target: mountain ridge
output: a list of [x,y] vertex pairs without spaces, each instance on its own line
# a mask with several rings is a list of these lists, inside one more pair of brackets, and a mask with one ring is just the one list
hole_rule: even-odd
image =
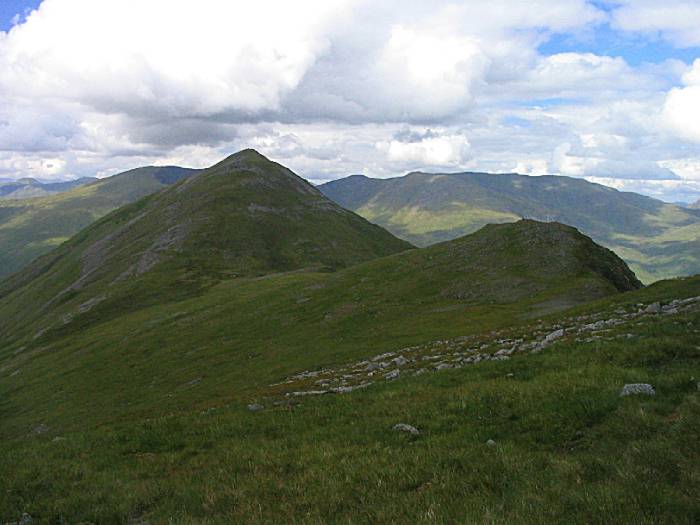
[[[113,303],[125,308],[193,294],[223,279],[244,276],[257,276],[312,267],[333,270],[413,247],[324,197],[318,190],[286,168],[251,150],[244,150],[169,187],[116,210],[91,225],[51,252],[0,284],[0,297],[15,296],[18,306],[7,314],[17,323],[24,323],[57,308],[66,321],[99,305],[101,310]],[[41,297],[41,308],[25,304],[20,296],[34,293]]]
[[472,232],[487,223],[510,222],[523,218],[560,222],[574,226],[622,256],[647,283],[660,278],[700,273],[700,217],[696,212],[630,192],[623,192],[581,179],[551,175],[536,177],[515,174],[457,173],[413,173],[388,179],[375,179],[363,176],[354,176],[326,183],[318,187],[330,198],[388,229],[398,236],[420,246],[425,246]]

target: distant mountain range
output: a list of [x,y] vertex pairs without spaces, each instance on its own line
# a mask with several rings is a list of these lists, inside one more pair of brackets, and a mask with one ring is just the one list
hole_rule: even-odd
[[91,177],[85,177],[63,182],[54,182],[42,181],[32,178],[24,178],[16,180],[0,179],[0,199],[20,199],[41,197],[64,192],[72,189],[98,180],[97,178]]
[[622,192],[580,179],[557,176],[532,177],[513,174],[461,173],[449,174],[432,174],[416,172],[398,178],[376,179],[355,175],[321,185],[319,189],[337,203],[386,228],[399,237],[421,246],[452,239],[477,230],[486,224],[510,222],[523,218],[559,222],[572,225],[621,256],[644,282],[650,282],[664,278],[700,273],[700,212],[670,204],[637,194]]
[[49,251],[99,218],[117,208],[161,189],[197,171],[178,167],[143,167],[104,179],[91,180],[86,184],[75,181],[74,187],[70,189],[70,183],[61,183],[62,192],[49,196],[19,200],[15,199],[0,200],[0,279],[19,270],[35,258]]

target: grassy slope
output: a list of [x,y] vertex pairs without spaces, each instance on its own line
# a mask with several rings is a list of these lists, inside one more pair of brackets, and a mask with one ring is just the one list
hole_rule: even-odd
[[[304,367],[326,365],[403,345],[524,321],[530,315],[567,306],[635,287],[634,277],[617,258],[568,227],[524,222],[487,228],[471,236],[427,249],[396,254],[335,273],[300,272],[253,279],[231,279],[189,299],[170,301],[123,315],[123,305],[106,302],[39,338],[33,335],[44,327],[44,317],[9,338],[0,350],[12,395],[5,397],[2,413],[8,416],[0,434],[25,432],[42,422],[67,427],[88,417],[98,418],[177,408],[179,399],[167,396],[196,378],[208,378],[196,392],[196,402],[230,401]],[[561,246],[555,265],[548,268],[542,261],[553,254],[552,244]],[[0,313],[16,308],[16,302],[0,304]],[[613,271],[602,278],[601,267]],[[128,298],[131,311],[135,302]]]
[[[11,431],[17,421],[49,424],[46,434],[23,433],[0,443],[0,519],[15,519],[24,511],[42,519],[114,523],[143,518],[156,522],[342,522],[695,523],[700,517],[698,465],[700,458],[700,395],[696,386],[700,371],[700,314],[651,318],[646,323],[620,329],[634,332],[635,338],[585,344],[563,341],[543,353],[387,383],[347,395],[307,400],[300,406],[249,413],[243,404],[265,390],[267,382],[292,370],[324,364],[318,347],[327,344],[322,317],[315,324],[319,341],[305,333],[307,345],[290,350],[280,327],[296,326],[299,320],[284,301],[268,308],[266,300],[280,296],[286,286],[305,294],[318,289],[318,274],[299,288],[293,275],[265,281],[264,289],[249,289],[245,307],[262,309],[277,333],[259,346],[251,345],[251,329],[242,340],[237,328],[214,321],[231,317],[245,293],[218,293],[235,301],[230,310],[203,303],[199,312],[180,304],[156,312],[120,322],[113,332],[82,333],[82,348],[48,348],[11,379],[3,369],[1,415]],[[444,315],[393,341],[360,331],[342,332],[336,323],[327,361],[346,359],[404,345],[407,341],[489,330],[507,315],[503,308],[484,318]],[[622,305],[700,295],[700,279],[664,283],[585,306],[580,311],[613,310]],[[42,398],[52,389],[50,405],[45,412],[32,405],[13,408],[10,401],[31,388]],[[629,382],[650,382],[657,388],[657,397],[619,398],[620,386]],[[413,438],[390,430],[399,421],[420,427],[422,435]],[[197,344],[179,340],[195,326],[200,330]],[[91,410],[83,413],[73,397],[80,389]],[[218,357],[207,370],[198,367],[209,355]],[[129,332],[133,345],[118,345]],[[351,332],[357,340],[344,345]],[[114,381],[105,384],[108,370]]]
[[408,249],[411,245],[333,203],[310,185],[285,168],[252,151],[244,151],[161,192],[124,207],[98,221],[55,250],[0,284],[0,331],[15,339],[25,326],[38,331],[61,327],[71,318],[94,306],[90,316],[103,320],[138,307],[195,295],[223,279],[256,276],[305,268],[328,271]]
[[643,281],[648,282],[673,276],[689,275],[700,272],[700,215],[696,212],[631,193],[625,193],[577,179],[550,176],[530,177],[515,175],[466,174],[436,175],[414,173],[400,178],[380,180],[354,176],[325,184],[319,188],[337,202],[419,246],[424,246],[470,233],[487,223],[509,222],[522,217],[544,220],[553,220],[572,225],[622,256]]
[[113,210],[157,191],[197,171],[173,167],[148,167],[133,170],[52,196],[29,199],[0,201],[0,278],[6,277],[24,267],[35,258],[46,253],[67,240],[82,229]]
[[[24,510],[43,520],[122,522],[143,517],[157,523],[173,522],[496,521],[575,520],[582,507],[589,512],[585,518],[636,521],[649,516],[688,521],[698,513],[691,493],[681,487],[694,487],[696,400],[688,376],[699,372],[687,321],[645,327],[641,344],[603,346],[593,354],[585,348],[401,381],[349,396],[309,401],[290,410],[248,413],[243,405],[269,392],[269,384],[305,369],[333,365],[418,343],[517,326],[528,332],[532,316],[636,286],[621,260],[566,226],[525,222],[486,228],[475,235],[422,250],[410,250],[334,272],[301,271],[230,278],[181,296],[173,287],[154,305],[141,297],[180,277],[178,259],[143,275],[120,301],[105,301],[60,327],[39,335],[47,315],[32,318],[28,309],[44,300],[47,287],[68,283],[80,261],[60,249],[38,265],[39,283],[22,286],[22,278],[6,281],[0,304],[0,329],[8,335],[8,318],[20,309],[28,312],[26,324],[0,343],[0,465],[0,519],[16,519]],[[614,303],[700,294],[699,280],[667,284],[605,301],[594,308],[615,308]],[[639,405],[616,397],[621,381],[653,379],[667,397],[644,401],[651,416],[640,414]],[[177,187],[111,215],[75,238],[76,247],[157,202]],[[49,313],[61,316],[86,298],[103,292],[105,280],[97,279]],[[419,425],[425,434],[410,439],[389,430],[398,421]],[[665,499],[661,511],[640,471],[654,476],[654,491]],[[211,195],[206,177],[182,183]],[[128,265],[130,254],[124,251],[116,266]],[[484,447],[488,437],[499,441],[495,448]],[[660,426],[673,416],[674,428]]]

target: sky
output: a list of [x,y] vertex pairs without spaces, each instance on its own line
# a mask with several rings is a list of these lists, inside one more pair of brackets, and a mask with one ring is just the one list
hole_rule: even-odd
[[252,147],[315,183],[358,173],[387,178],[418,170],[437,172],[478,171],[573,176],[670,201],[700,200],[700,12],[700,0],[430,0],[296,0],[221,1],[217,0],[99,0],[0,0],[0,178],[68,179],[83,176],[107,176],[142,165],[207,166],[242,148]]

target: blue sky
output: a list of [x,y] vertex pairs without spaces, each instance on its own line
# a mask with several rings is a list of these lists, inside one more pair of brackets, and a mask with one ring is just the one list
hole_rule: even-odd
[[12,22],[16,15],[23,16],[28,10],[30,11],[39,6],[40,2],[39,0],[0,0],[0,31],[8,31],[12,26]]
[[170,163],[201,168],[239,149],[253,147],[317,183],[356,172],[384,178],[415,170],[518,172],[531,175],[558,174],[577,177],[671,201],[700,200],[700,30],[699,0],[415,0],[327,0],[238,2],[149,0],[138,5],[120,0],[0,0],[0,31],[9,29],[14,16],[38,7],[35,15],[0,40],[0,177],[71,178],[81,176],[105,176],[141,165]]

